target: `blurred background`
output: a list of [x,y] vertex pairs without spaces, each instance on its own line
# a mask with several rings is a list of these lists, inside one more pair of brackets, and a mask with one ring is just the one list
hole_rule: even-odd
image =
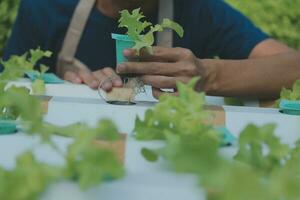
[[[300,50],[300,0],[224,0],[239,10],[247,16],[258,26],[273,37],[288,44],[290,46]],[[2,56],[4,47],[7,40],[11,32],[12,25],[15,19],[17,13],[18,7],[20,0],[1,0],[0,3],[0,57]]]

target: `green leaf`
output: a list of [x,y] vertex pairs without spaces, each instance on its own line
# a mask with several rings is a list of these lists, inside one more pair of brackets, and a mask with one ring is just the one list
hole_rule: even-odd
[[244,102],[240,99],[232,97],[224,97],[224,99],[225,105],[238,106],[244,106]]
[[[38,61],[44,57],[49,57],[53,54],[49,51],[43,51],[39,48],[35,50],[31,49],[30,52],[30,58],[28,58],[28,53],[23,54],[25,55],[19,56],[12,56],[6,61],[0,61],[4,68],[4,72],[0,73],[0,92],[4,92],[5,85],[10,81],[11,81],[15,80],[19,78],[23,78],[26,72],[34,71],[34,68]],[[39,74],[39,79],[43,79],[42,78],[41,76],[49,69],[46,65],[41,65],[40,68],[41,72],[36,71],[37,74]],[[34,84],[35,89],[39,90],[39,94],[41,91],[41,87],[36,85],[41,85],[41,82]]]
[[49,67],[47,67],[47,66],[42,64],[41,66],[40,64],[40,71],[42,75],[46,73],[49,69]]
[[277,107],[278,109],[281,100],[290,100],[295,101],[300,100],[300,80],[297,80],[293,85],[292,89],[288,90],[290,89],[283,88],[280,94],[280,99],[276,101],[275,107]]
[[168,28],[173,30],[182,38],[184,35],[184,31],[182,27],[183,26],[181,26],[177,23],[169,19],[163,19],[163,21],[161,25],[164,28]]
[[142,22],[144,21],[140,21],[145,18],[145,17],[141,11],[140,13],[140,8],[139,8],[132,10],[132,14],[127,10],[123,10],[120,12],[121,16],[119,20],[119,27],[122,27],[127,28],[127,32],[128,36],[134,40],[138,40],[140,34],[148,27],[152,25],[152,23],[146,21]]
[[95,130],[95,138],[109,141],[113,141],[118,139],[119,137],[119,133],[118,129],[114,123],[110,120],[105,119],[100,121],[99,121]]
[[[122,177],[124,173],[123,169],[116,157],[112,152],[106,149],[102,149],[92,144],[92,140],[96,139],[98,135],[105,136],[106,134],[113,133],[114,135],[114,125],[111,129],[103,128],[102,131],[108,131],[108,133],[104,133],[102,132],[98,133],[101,129],[99,127],[93,131],[89,131],[85,129],[75,130],[73,131],[77,132],[75,136],[75,140],[73,144],[69,146],[68,151],[66,155],[67,166],[65,170],[65,174],[70,178],[76,181],[79,181],[79,184],[82,189],[86,189],[99,184],[107,179],[116,179]],[[103,124],[108,123],[108,121],[103,121],[98,124]]]
[[[247,126],[240,136],[239,143],[239,151],[235,158],[239,161],[247,163],[263,173],[268,173],[277,168],[281,167],[283,162],[287,159],[290,150],[288,146],[281,143],[278,137],[274,135],[275,126],[274,124],[270,124],[259,128],[257,126],[251,125]],[[267,148],[268,152],[263,153],[264,148]]]
[[120,12],[121,16],[119,20],[119,27],[128,29],[126,34],[135,42],[135,43],[134,47],[132,48],[137,50],[137,54],[139,55],[140,50],[144,48],[151,51],[152,48],[151,48],[154,43],[155,40],[154,35],[155,32],[160,32],[167,28],[170,29],[174,30],[180,37],[183,37],[184,33],[183,29],[178,23],[174,22],[169,19],[164,19],[162,23],[163,24],[158,24],[154,26],[149,22],[143,19],[146,17],[143,14],[140,10],[140,8],[139,8],[132,10],[132,14],[127,10],[123,10]]
[[16,163],[16,167],[12,170],[6,170],[0,169],[0,187],[1,185],[0,194],[0,199],[21,200],[36,200],[40,199],[41,193],[45,191],[46,188],[55,178],[60,177],[62,171],[61,168],[49,166],[36,161],[32,153],[30,152],[26,152],[17,157]]
[[32,49],[30,50],[30,54],[31,56],[30,61],[33,66],[35,66],[39,60],[40,60],[44,57],[48,57],[47,58],[51,57],[52,53],[53,52],[47,51],[42,51],[40,48],[40,47],[36,49]]
[[32,84],[32,86],[33,94],[38,95],[44,95],[46,91],[45,81],[44,83],[44,81],[40,79],[36,79]]
[[[160,149],[153,150],[149,149],[143,149],[142,152],[143,156],[148,160],[154,162],[160,156],[172,162],[172,166],[176,171],[183,172],[194,172],[205,171],[208,166],[218,161],[215,159],[221,141],[220,134],[211,126],[206,124],[205,121],[213,116],[210,113],[204,110],[205,96],[203,93],[199,93],[194,90],[194,88],[200,78],[193,78],[187,85],[180,83],[177,84],[179,95],[180,96],[176,97],[169,95],[164,95],[160,98],[160,102],[152,109],[147,110],[143,121],[138,117],[136,118],[135,131],[135,137],[139,140],[161,140],[166,142],[166,146]],[[199,158],[210,158],[210,161],[204,163],[200,162],[194,163],[195,160],[199,160]]]
[[3,64],[4,70],[0,75],[0,81],[5,83],[9,81],[16,80],[14,79],[22,78],[27,71],[32,71],[34,66],[28,61],[27,60],[27,54],[25,54],[21,56],[13,56],[8,60],[4,62],[5,61],[1,61],[2,66]]
[[7,90],[3,93],[0,93],[0,108],[8,108],[13,110],[14,117],[15,116],[20,116],[22,120],[23,120],[31,124],[29,127],[23,127],[33,130],[38,129],[41,127],[42,119],[42,109],[41,102],[37,99],[29,94],[29,90],[27,88],[21,87],[17,87],[13,86]]
[[149,149],[145,148],[144,147],[141,151],[141,153],[146,160],[150,162],[156,162],[158,159],[158,155],[153,151]]

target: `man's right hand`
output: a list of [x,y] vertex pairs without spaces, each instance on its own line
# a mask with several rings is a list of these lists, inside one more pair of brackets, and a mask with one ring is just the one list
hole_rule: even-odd
[[73,83],[78,84],[85,84],[89,86],[89,87],[93,89],[97,89],[101,83],[101,88],[106,91],[110,91],[113,87],[122,87],[123,83],[121,79],[115,72],[112,68],[104,68],[103,69],[92,72],[87,69],[79,69],[75,71],[66,71],[63,76],[64,79]]

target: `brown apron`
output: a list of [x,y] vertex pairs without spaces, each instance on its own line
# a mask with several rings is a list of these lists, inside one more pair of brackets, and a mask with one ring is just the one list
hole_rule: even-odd
[[[75,57],[79,43],[83,33],[85,27],[91,12],[94,6],[95,6],[96,0],[80,0],[73,14],[73,16],[65,37],[61,50],[59,54],[56,68],[56,72],[61,76],[63,76],[64,72],[69,71],[76,71],[82,69],[89,70],[88,66],[87,66]],[[173,0],[159,0],[159,23],[165,18],[173,19]],[[173,39],[173,34],[171,30],[166,30],[163,32],[159,32],[157,38],[157,46],[172,47]]]

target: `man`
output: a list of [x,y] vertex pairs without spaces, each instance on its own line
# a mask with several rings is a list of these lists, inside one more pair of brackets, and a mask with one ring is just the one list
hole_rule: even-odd
[[[119,74],[126,73],[138,74],[145,84],[153,85],[153,94],[157,97],[162,94],[161,88],[176,88],[176,81],[188,82],[192,77],[201,76],[201,80],[196,89],[205,91],[211,95],[234,96],[254,96],[260,98],[270,98],[277,97],[282,86],[290,87],[294,81],[300,77],[300,54],[295,50],[270,38],[251,23],[248,19],[221,0],[174,0],[175,21],[182,25],[185,30],[185,35],[183,39],[175,37],[173,44],[176,48],[169,48],[155,47],[153,55],[142,54],[139,63],[133,62],[121,63],[116,69]],[[115,77],[115,54],[114,41],[110,38],[110,33],[124,33],[116,27],[120,10],[141,7],[148,19],[155,24],[157,20],[158,0],[97,0],[88,20],[75,56],[91,69],[67,70],[62,74],[63,78],[75,83],[84,83],[93,88],[97,87],[100,82],[110,77]],[[43,61],[54,69],[69,25],[78,0],[22,0],[18,17],[12,35],[5,52],[5,59],[14,54],[21,54],[31,48],[40,47],[54,52],[53,58]],[[102,89],[109,90],[113,87],[122,87],[122,80],[118,77],[109,82],[105,82]],[[124,51],[124,55],[130,59],[135,57],[135,52],[129,49]],[[216,55],[221,59],[213,59]]]

